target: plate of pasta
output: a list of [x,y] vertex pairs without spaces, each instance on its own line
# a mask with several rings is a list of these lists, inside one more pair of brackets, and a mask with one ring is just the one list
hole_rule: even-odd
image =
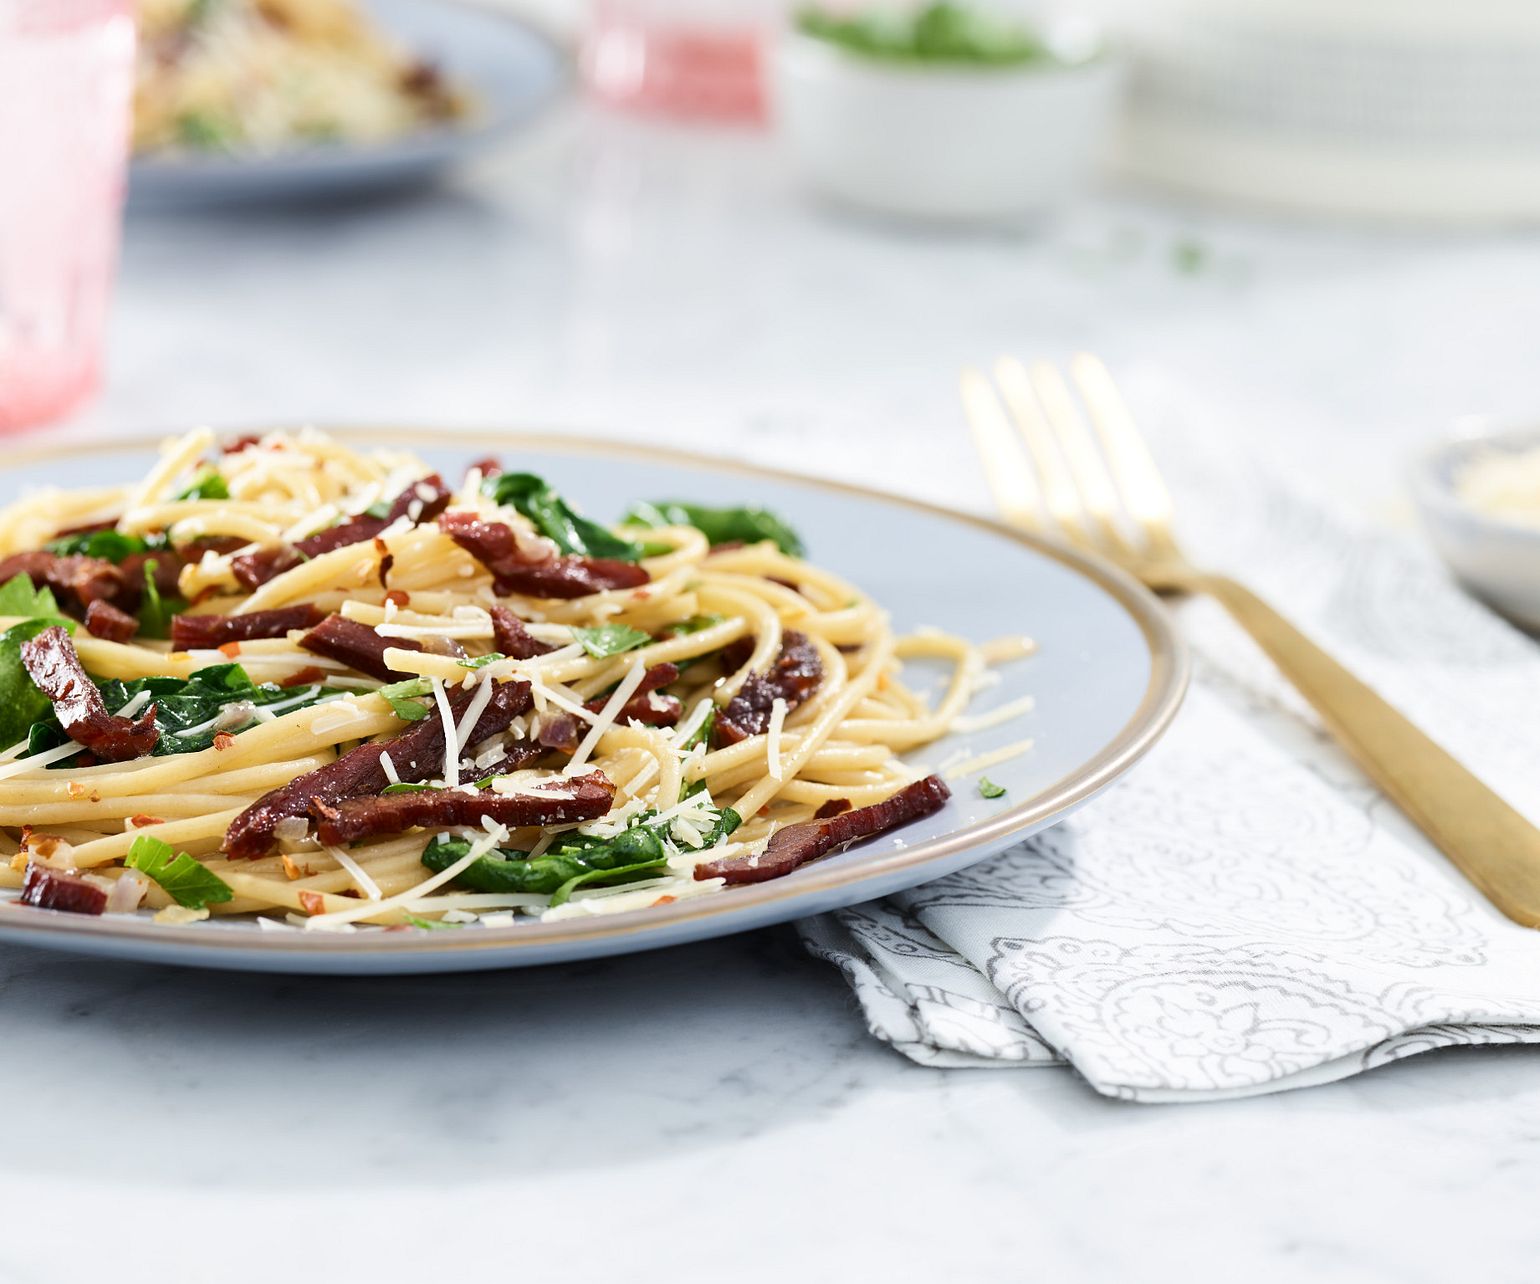
[[139,43],[129,200],[140,208],[344,196],[420,183],[526,124],[561,93],[567,79],[566,57],[550,39],[510,15],[466,0],[139,0]]
[[506,433],[298,429],[220,438],[204,429],[155,443],[41,450],[8,468],[0,508],[0,939],[169,963],[294,972],[407,972],[514,966],[652,948],[780,922],[879,896],[953,872],[1061,818],[1128,769],[1170,723],[1186,685],[1185,655],[1156,601],[1116,570],[977,518],[857,488],[643,447]]

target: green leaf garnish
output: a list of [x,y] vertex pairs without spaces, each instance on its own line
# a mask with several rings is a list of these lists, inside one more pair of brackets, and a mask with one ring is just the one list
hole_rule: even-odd
[[378,694],[385,698],[397,716],[406,721],[420,720],[429,714],[429,706],[420,699],[431,695],[432,687],[428,678],[418,677],[387,685],[378,689]]
[[404,916],[408,923],[415,927],[426,930],[445,930],[462,928],[465,924],[445,922],[441,920],[428,919],[409,912],[404,912]]
[[501,652],[492,652],[482,656],[463,658],[457,661],[460,667],[474,670],[479,669],[495,662],[506,658]]
[[956,63],[991,66],[1009,66],[1054,61],[1054,54],[1040,38],[1016,23],[954,3],[942,2],[911,12],[880,10],[832,13],[816,8],[805,9],[795,18],[799,31],[858,55],[887,61]]
[[713,546],[732,542],[757,543],[770,540],[787,556],[802,557],[805,551],[801,540],[794,530],[775,514],[759,507],[738,507],[716,508],[678,501],[635,502],[627,511],[622,522],[651,528],[681,525],[692,526],[702,531]]
[[981,777],[978,783],[978,789],[981,796],[987,799],[994,799],[1004,796],[1007,790],[1003,787],[991,781],[987,778]]
[[567,902],[574,891],[581,886],[593,883],[604,884],[630,882],[667,868],[667,861],[659,859],[610,869],[594,869],[576,875],[562,883],[551,896],[550,905],[553,909]]
[[45,617],[26,620],[14,625],[0,635],[0,747],[8,747],[29,736],[30,729],[40,719],[52,717],[52,703],[35,685],[22,662],[20,650],[22,644],[53,625],[65,625],[65,620]]
[[441,790],[443,786],[428,783],[408,782],[395,782],[380,790],[382,795],[392,795],[406,793]]
[[29,576],[24,573],[15,576],[0,586],[0,616],[39,617],[57,617],[60,611],[49,587],[35,588]]
[[205,473],[195,482],[172,497],[177,501],[190,500],[229,500],[230,494],[226,481],[219,473],[211,470]]
[[201,909],[213,904],[229,902],[234,898],[233,888],[187,853],[174,854],[171,845],[150,835],[139,835],[133,842],[125,859],[125,865],[139,870],[159,885],[181,906],[192,909]]
[[511,506],[531,521],[542,534],[554,541],[563,553],[637,562],[646,554],[642,545],[616,535],[601,525],[580,515],[540,477],[526,473],[497,473],[482,482],[482,492],[500,505]]
[[155,574],[159,560],[150,557],[143,564],[144,585],[139,611],[140,633],[147,638],[165,638],[169,636],[172,616],[184,612],[188,605],[185,599],[177,596],[162,596],[156,585]]
[[134,554],[158,551],[168,548],[169,542],[165,533],[153,532],[142,536],[126,534],[111,528],[58,537],[45,544],[46,550],[62,556],[81,555],[99,558],[118,565]]
[[719,614],[698,614],[668,626],[663,631],[663,636],[670,637],[688,635],[703,631],[725,621],[726,617]]
[[598,658],[607,658],[651,643],[653,639],[649,634],[624,624],[609,624],[590,628],[573,626],[572,631],[575,640],[580,642],[589,655]]
[[687,752],[702,743],[708,743],[713,732],[718,712],[717,708],[713,707],[709,710],[699,726],[693,731],[688,739],[679,747],[681,752]]

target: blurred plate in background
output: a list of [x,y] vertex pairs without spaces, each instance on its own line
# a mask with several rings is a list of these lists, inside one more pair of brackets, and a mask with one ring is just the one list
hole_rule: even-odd
[[135,158],[130,168],[129,202],[136,209],[338,198],[410,186],[433,179],[451,166],[520,130],[561,94],[569,80],[568,58],[550,37],[508,14],[461,0],[366,0],[363,7],[386,35],[473,95],[477,109],[468,119],[377,144],[319,144],[268,154],[167,155]]

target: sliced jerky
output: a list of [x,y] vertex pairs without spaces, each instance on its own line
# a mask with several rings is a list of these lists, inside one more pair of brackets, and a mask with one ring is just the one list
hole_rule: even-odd
[[577,721],[571,714],[558,712],[543,715],[539,721],[536,732],[536,738],[539,744],[545,748],[570,753],[576,749],[580,739]]
[[59,555],[42,550],[15,554],[0,560],[0,585],[18,575],[26,574],[36,588],[46,587],[52,591],[62,610],[76,618],[82,618],[92,601],[102,600],[130,614],[137,609],[140,601],[142,578],[131,578],[123,568],[103,559],[79,555]]
[[615,785],[600,770],[539,785],[522,794],[502,795],[489,790],[460,789],[426,790],[382,796],[352,798],[332,804],[317,798],[311,806],[320,840],[327,845],[342,845],[379,835],[398,834],[412,828],[480,825],[490,819],[511,828],[573,823],[597,819],[608,812],[614,797]]
[[447,512],[438,519],[441,530],[492,572],[496,592],[556,599],[572,599],[607,590],[639,587],[650,580],[650,574],[640,565],[615,560],[572,555],[543,557],[522,547],[513,529],[505,523],[484,521],[466,512]]
[[447,508],[451,495],[438,474],[433,474],[407,487],[397,496],[383,518],[361,514],[290,545],[271,546],[233,559],[231,569],[238,583],[250,591],[307,560],[340,548],[372,540],[402,517],[409,517],[417,523],[431,521]]
[[814,813],[815,819],[821,820],[830,818],[841,814],[850,810],[852,805],[848,799],[842,798],[833,798],[822,804]]
[[155,707],[152,703],[136,721],[109,714],[99,690],[84,671],[72,640],[62,626],[51,626],[20,645],[20,658],[34,685],[48,697],[62,729],[70,738],[90,751],[101,762],[125,761],[152,753],[160,734],[155,724]]
[[775,698],[783,698],[789,711],[799,706],[816,690],[822,678],[822,663],[816,649],[806,636],[797,631],[785,631],[782,638],[782,649],[767,674],[750,674],[735,696],[717,716],[714,729],[714,742],[717,747],[734,744],[767,731]]
[[537,743],[518,741],[504,746],[503,756],[489,766],[475,768],[478,779],[507,775],[522,769],[545,754],[547,748]]
[[[682,704],[677,698],[669,695],[658,696],[654,694],[658,689],[677,680],[679,669],[669,661],[648,668],[635,692],[622,708],[615,720],[619,726],[634,721],[650,726],[674,726],[682,715]],[[601,696],[586,703],[584,708],[598,714],[605,707],[608,697]]]
[[495,605],[489,609],[493,624],[495,649],[508,658],[525,660],[548,653],[554,649],[551,645],[540,642],[529,633],[524,622],[509,608],[499,605]]
[[341,662],[360,672],[384,681],[412,676],[392,669],[385,663],[384,654],[389,647],[422,652],[422,643],[409,639],[380,637],[372,628],[334,613],[327,617],[300,640],[299,645],[310,652]]
[[857,840],[885,832],[940,810],[950,796],[950,790],[939,776],[932,775],[910,785],[877,804],[826,818],[786,826],[773,834],[764,852],[757,856],[736,856],[705,863],[695,868],[696,879],[722,878],[730,885],[758,882],[780,877],[813,860]]
[[107,894],[102,888],[81,878],[66,874],[35,864],[29,864],[25,873],[20,899],[22,904],[41,908],[88,915],[101,915],[106,908]]
[[311,603],[233,615],[205,614],[180,614],[173,617],[171,625],[171,642],[177,650],[214,649],[230,643],[284,637],[290,630],[313,628],[326,618],[323,612]]
[[[354,797],[379,793],[392,781],[380,760],[388,752],[397,779],[404,782],[422,782],[442,770],[446,733],[441,718],[429,717],[417,722],[392,740],[361,745],[334,761],[268,793],[237,816],[226,831],[224,849],[231,858],[256,859],[271,848],[275,826],[287,817],[308,816],[314,798],[330,803]],[[467,738],[472,745],[504,731],[512,720],[530,707],[530,688],[526,682],[498,683],[488,704]],[[476,689],[457,688],[448,694],[450,706],[456,722],[465,713]]]
[[120,643],[129,641],[139,629],[139,621],[135,616],[119,609],[103,599],[96,599],[87,606],[84,619],[86,629],[95,637]]
[[326,672],[320,666],[305,666],[305,667],[279,680],[277,685],[286,689],[320,683],[326,678]]

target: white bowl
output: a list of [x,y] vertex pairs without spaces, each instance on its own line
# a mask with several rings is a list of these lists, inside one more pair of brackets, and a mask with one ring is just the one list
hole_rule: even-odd
[[936,222],[977,221],[1044,212],[1067,201],[1082,188],[1106,134],[1119,77],[1116,63],[1106,52],[1085,61],[1005,67],[896,63],[852,53],[820,39],[789,30],[780,41],[775,62],[775,112],[794,160],[808,181],[826,196],[867,210]]
[[1445,442],[1425,452],[1414,464],[1411,480],[1413,494],[1430,541],[1463,584],[1488,604],[1527,629],[1540,631],[1540,529],[1480,512],[1462,501],[1456,489],[1461,470],[1479,453],[1494,450],[1516,450],[1540,446],[1540,427],[1476,435]]

